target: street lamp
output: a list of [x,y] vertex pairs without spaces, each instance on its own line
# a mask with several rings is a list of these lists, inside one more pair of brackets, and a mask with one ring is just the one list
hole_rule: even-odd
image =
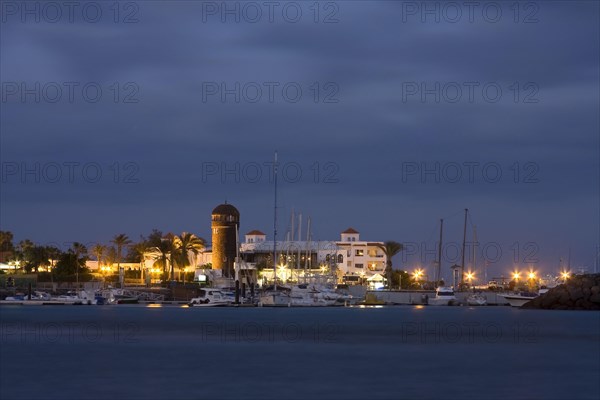
[[422,269],[418,269],[413,272],[414,281],[417,283],[418,286],[420,279],[423,274],[423,270]]
[[418,281],[423,273],[424,272],[420,269],[418,269],[414,271],[413,276],[414,274],[414,278],[417,282]]
[[281,274],[282,280],[282,282],[285,282],[286,280],[286,269],[285,265],[280,265],[279,268]]
[[563,271],[562,273],[561,271],[561,276],[564,281],[566,281],[570,276],[570,272],[568,271]]
[[474,273],[470,272],[467,272],[466,277],[469,283],[471,284],[473,279],[474,279]]

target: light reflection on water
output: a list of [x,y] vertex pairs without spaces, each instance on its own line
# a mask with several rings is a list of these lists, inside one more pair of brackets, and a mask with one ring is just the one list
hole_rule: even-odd
[[590,312],[521,310],[504,307],[446,307],[292,308],[201,308],[122,305],[117,306],[41,307],[0,307],[0,398],[42,399],[129,398],[160,399],[215,398],[300,398],[305,399],[336,398],[350,399],[377,398],[511,398],[577,399],[599,397],[600,313]]

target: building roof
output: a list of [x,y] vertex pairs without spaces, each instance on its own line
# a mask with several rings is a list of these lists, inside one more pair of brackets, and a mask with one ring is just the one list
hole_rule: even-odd
[[351,227],[347,229],[344,231],[340,233],[344,234],[357,234],[360,233]]
[[213,215],[217,214],[218,215],[235,215],[239,217],[239,211],[232,205],[226,202],[223,204],[221,204],[214,208],[212,212]]
[[266,234],[258,230],[253,230],[245,234],[248,235],[261,235],[266,236]]
[[381,274],[377,273],[367,279],[367,281],[373,282],[374,281],[379,282],[383,282],[385,279]]

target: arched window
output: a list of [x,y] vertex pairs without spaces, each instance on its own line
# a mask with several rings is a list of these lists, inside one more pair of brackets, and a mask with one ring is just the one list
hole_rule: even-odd
[[337,259],[337,263],[339,264],[343,263],[343,256],[342,254],[338,254]]

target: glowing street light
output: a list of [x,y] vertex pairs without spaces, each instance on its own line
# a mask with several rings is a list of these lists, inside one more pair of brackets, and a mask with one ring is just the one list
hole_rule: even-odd
[[536,277],[536,276],[535,272],[531,271],[530,271],[528,275],[529,279],[535,279]]
[[569,279],[570,275],[570,272],[568,271],[563,271],[562,273],[561,271],[561,276],[563,280],[565,280]]
[[474,273],[470,272],[469,271],[466,275],[466,278],[470,284],[475,277]]
[[282,281],[286,281],[287,280],[286,273],[286,269],[285,265],[281,264],[279,267],[281,278],[282,276]]
[[413,272],[414,278],[414,279],[418,281],[423,274],[423,270],[422,269],[418,269]]
[[517,271],[516,270],[513,274],[513,278],[516,282],[517,281],[520,279],[520,275],[521,273]]

